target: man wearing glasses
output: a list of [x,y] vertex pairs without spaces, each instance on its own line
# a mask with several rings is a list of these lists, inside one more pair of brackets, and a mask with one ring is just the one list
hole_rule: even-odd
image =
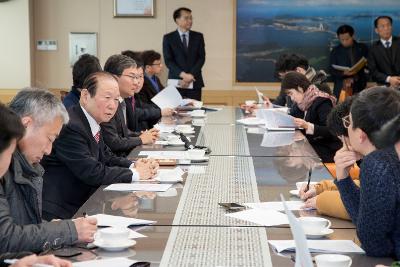
[[387,16],[380,16],[374,20],[375,32],[378,34],[380,39],[372,45],[369,55],[368,64],[369,69],[372,75],[372,80],[380,85],[384,85],[399,89],[400,87],[400,42],[398,38],[392,35],[392,25],[393,21],[391,17]]
[[[178,89],[183,98],[189,98],[201,101],[201,90],[204,84],[201,70],[205,62],[205,47],[203,35],[202,33],[191,31],[193,18],[190,9],[182,7],[174,11],[173,18],[178,27],[178,29],[163,36],[163,53],[166,64],[169,70],[168,79],[181,79],[181,85]],[[193,89],[189,89],[191,83],[193,83]]]

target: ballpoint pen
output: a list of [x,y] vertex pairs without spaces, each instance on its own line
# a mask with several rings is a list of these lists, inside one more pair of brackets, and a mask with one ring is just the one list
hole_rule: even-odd
[[308,180],[305,192],[309,191],[309,187],[312,173],[312,168],[310,168],[309,171]]

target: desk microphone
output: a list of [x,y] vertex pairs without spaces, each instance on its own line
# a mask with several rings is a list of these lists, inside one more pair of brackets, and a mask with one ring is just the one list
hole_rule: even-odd
[[190,144],[190,142],[184,134],[180,132],[179,134],[182,141],[184,142],[186,150],[187,149],[192,149],[196,148],[194,146]]

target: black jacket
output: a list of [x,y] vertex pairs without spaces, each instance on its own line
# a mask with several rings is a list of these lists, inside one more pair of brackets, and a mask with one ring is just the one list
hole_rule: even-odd
[[387,76],[400,76],[400,38],[393,36],[392,41],[392,45],[388,50],[384,47],[380,40],[379,40],[373,44],[370,50],[368,60],[368,67],[372,76],[373,81],[377,82],[377,83],[382,85],[387,84],[386,81]]
[[114,116],[109,122],[101,124],[101,128],[105,144],[110,148],[113,153],[119,156],[126,156],[134,148],[142,144],[141,139],[134,133],[129,130],[125,122],[122,107],[123,106],[119,105],[117,111]]
[[133,109],[131,102],[131,98],[127,98],[125,99],[127,110],[127,123],[128,129],[132,131],[137,133],[143,130],[149,129],[153,127],[153,125],[159,121],[161,117],[161,110],[157,107],[152,106],[148,105],[144,107],[138,106],[137,102],[137,98],[135,98],[136,102],[135,103],[135,109]]
[[342,145],[339,139],[331,134],[328,127],[326,125],[327,117],[333,107],[332,102],[326,98],[318,97],[308,109],[305,116],[304,120],[314,124],[314,135],[306,135],[308,140],[323,162],[333,162],[333,158],[337,150],[341,148]]
[[[157,107],[151,100],[154,96],[158,94],[158,92],[148,77],[145,74],[144,79],[144,83],[142,88],[139,93],[135,95],[137,101],[138,107],[149,105],[156,107]],[[164,87],[160,81],[160,80],[156,75],[156,81],[160,90],[160,91],[165,88]]]
[[176,30],[163,36],[163,54],[165,63],[169,70],[168,77],[170,79],[180,79],[179,74],[183,71],[192,74],[196,80],[193,85],[194,89],[199,89],[204,87],[204,83],[201,70],[205,62],[205,47],[203,34],[195,31],[190,31],[189,36],[188,51],[186,53],[178,31]]
[[101,185],[105,185],[115,183],[130,183],[132,179],[132,172],[128,168],[132,162],[126,159],[115,156],[105,144],[102,135],[98,144],[92,135],[89,123],[79,104],[68,110],[70,118],[69,122],[62,130],[58,139],[54,142],[53,149],[50,155],[45,157],[41,163],[45,169],[43,193],[43,210],[48,218],[44,216],[46,220],[57,218],[71,218],[79,208],[97,189]]

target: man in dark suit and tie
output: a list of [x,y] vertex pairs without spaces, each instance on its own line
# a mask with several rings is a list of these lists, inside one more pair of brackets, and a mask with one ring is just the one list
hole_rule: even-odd
[[158,166],[154,161],[140,160],[134,163],[126,159],[115,156],[105,144],[100,129],[100,123],[109,121],[114,115],[119,104],[120,95],[116,78],[107,72],[96,72],[88,77],[84,83],[81,93],[80,104],[75,106],[68,110],[70,118],[69,122],[62,130],[59,137],[54,143],[52,153],[41,161],[45,170],[43,192],[43,217],[47,220],[58,218],[64,219],[72,217],[86,200],[97,190],[99,186],[115,183],[130,183],[137,180],[153,178],[157,170]]
[[380,85],[384,85],[399,89],[400,87],[400,42],[399,38],[392,35],[392,25],[393,21],[391,17],[387,16],[380,16],[374,20],[375,31],[379,36],[380,39],[372,45],[369,55],[368,62],[368,66],[372,76],[373,81],[374,81]]
[[[192,17],[191,10],[182,6],[173,12],[173,18],[178,27],[177,30],[164,35],[163,42],[163,48],[164,60],[169,70],[168,79],[182,79],[181,85],[178,89],[183,97],[201,100],[201,90],[204,84],[201,70],[205,62],[205,47],[203,35],[202,33],[191,31],[192,23]],[[189,85],[193,82],[193,89],[188,89]]]

